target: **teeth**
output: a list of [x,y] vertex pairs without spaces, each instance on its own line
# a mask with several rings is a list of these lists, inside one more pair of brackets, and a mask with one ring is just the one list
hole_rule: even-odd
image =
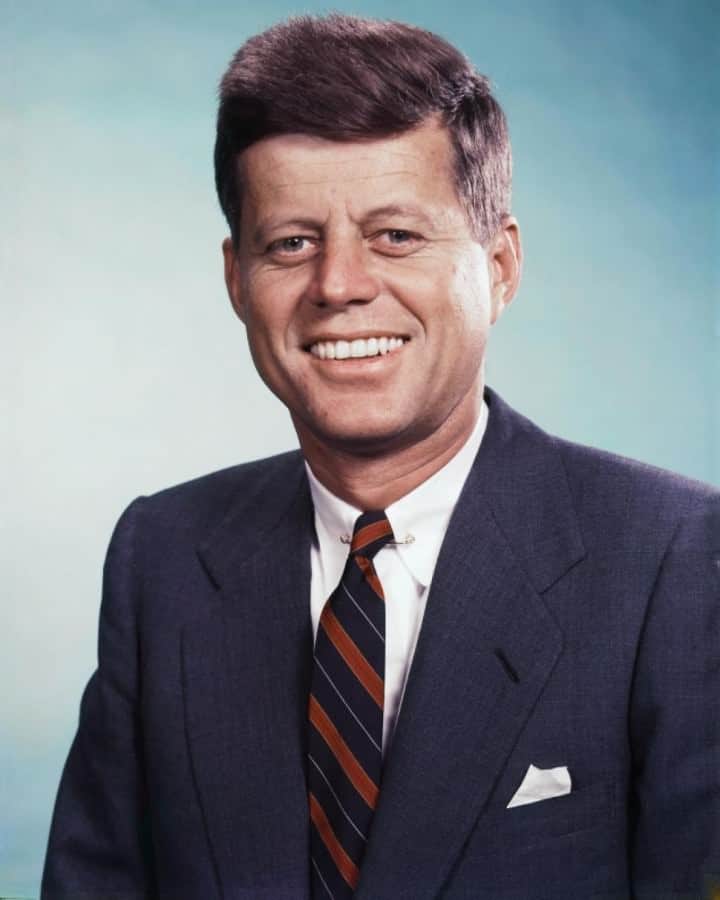
[[384,355],[397,349],[403,345],[405,339],[398,337],[392,337],[383,336],[364,339],[355,339],[350,342],[345,340],[317,342],[310,347],[310,352],[319,359],[339,359],[371,357],[377,355]]

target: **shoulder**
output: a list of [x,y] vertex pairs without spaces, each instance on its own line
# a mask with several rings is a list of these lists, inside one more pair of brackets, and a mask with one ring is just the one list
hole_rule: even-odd
[[654,499],[657,504],[671,504],[677,509],[688,509],[720,497],[720,489],[706,483],[627,457],[548,435],[563,461],[571,488],[577,499],[581,500],[588,495],[603,495],[607,501],[619,494],[626,502],[635,497],[648,502]]
[[634,459],[553,437],[552,441],[563,463],[570,491],[586,545],[590,551],[602,548],[612,553],[615,560],[654,560],[658,566],[679,553],[688,561],[692,558],[705,570],[710,562],[716,558],[720,547],[720,490],[710,485]]
[[576,508],[584,514],[622,522],[641,521],[653,530],[671,528],[683,519],[714,511],[716,516],[720,507],[720,490],[710,485],[640,461],[555,437],[549,437],[561,458]]
[[699,520],[708,534],[708,522],[720,536],[720,492],[717,488],[670,471],[610,452],[581,444],[550,434],[511,408],[494,393],[488,391],[491,412],[488,435],[492,444],[493,472],[502,479],[502,489],[508,493],[518,484],[529,484],[542,495],[547,505],[565,495],[573,510],[587,546],[601,546],[630,551],[655,547],[656,552],[669,542],[682,522]]
[[236,515],[243,509],[269,508],[282,504],[294,493],[305,474],[302,455],[298,449],[269,457],[244,463],[213,472],[138,498],[130,504],[121,517],[117,528],[121,529],[131,523],[133,528],[141,527],[146,534],[162,534],[195,541],[216,528],[232,513]]

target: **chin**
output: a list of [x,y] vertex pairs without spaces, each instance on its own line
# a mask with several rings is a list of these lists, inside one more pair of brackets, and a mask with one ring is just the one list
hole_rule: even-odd
[[414,430],[410,438],[409,423],[405,420],[396,419],[358,416],[351,421],[343,421],[303,422],[303,430],[311,432],[315,441],[333,449],[363,455],[374,455],[398,449],[410,440],[411,443],[417,441],[418,437]]

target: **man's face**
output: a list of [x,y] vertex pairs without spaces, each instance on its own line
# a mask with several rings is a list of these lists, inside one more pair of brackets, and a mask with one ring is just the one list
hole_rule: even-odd
[[[235,309],[245,323],[254,363],[265,382],[289,409],[300,438],[356,453],[384,452],[416,443],[444,426],[450,418],[465,415],[474,421],[482,382],[482,363],[488,331],[508,297],[507,273],[496,249],[485,250],[474,240],[453,184],[451,144],[447,130],[429,121],[418,128],[395,137],[358,142],[335,142],[303,135],[274,136],[252,145],[242,156],[243,203],[237,257],[228,240],[224,246],[228,287]],[[502,253],[513,242],[501,233]]]

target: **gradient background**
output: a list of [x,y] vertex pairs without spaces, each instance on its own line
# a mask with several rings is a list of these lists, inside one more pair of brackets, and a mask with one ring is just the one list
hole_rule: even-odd
[[[150,2],[0,0],[0,188],[3,406],[2,518],[2,652],[0,656],[0,894],[37,896],[48,825],[60,770],[75,729],[80,693],[94,666],[101,565],[112,524],[132,497],[214,469],[296,445],[285,411],[260,383],[223,289],[219,245],[226,231],[214,195],[211,162],[217,81],[232,53],[247,36],[292,13],[326,11],[314,4]],[[711,1],[442,2],[394,0],[392,8],[370,0],[335,5],[345,11],[403,19],[438,31],[462,48],[493,81],[509,118],[515,153],[515,211],[524,229],[526,264],[522,291],[491,339],[488,381],[516,406],[552,431],[720,484],[720,305],[718,301],[719,6]]]

